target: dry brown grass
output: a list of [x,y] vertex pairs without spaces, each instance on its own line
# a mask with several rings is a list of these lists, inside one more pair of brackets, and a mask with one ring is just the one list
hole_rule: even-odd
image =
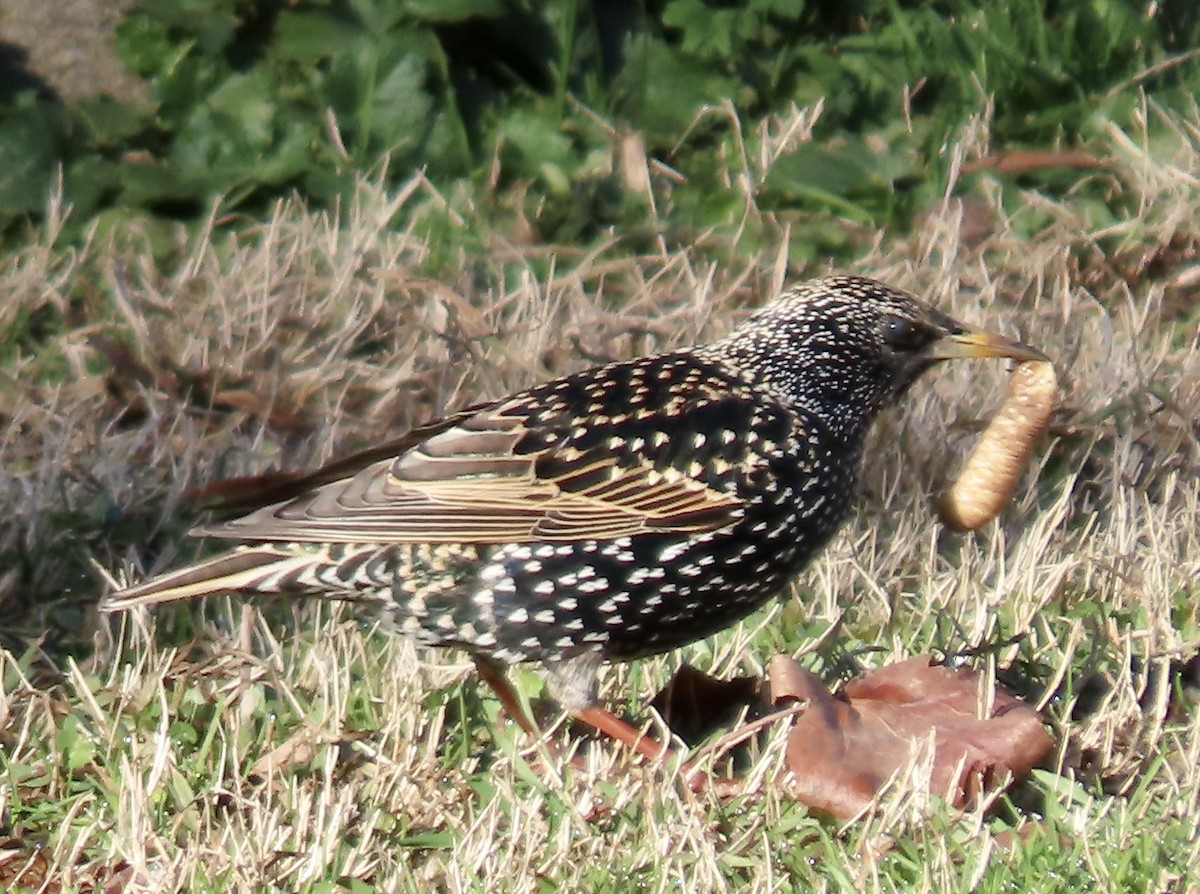
[[[1200,347],[1194,301],[1199,122],[1174,120],[1176,139],[1147,151],[1140,136],[1113,132],[1114,183],[1136,199],[1130,217],[1098,231],[1073,206],[1030,194],[979,243],[963,243],[958,202],[935,210],[909,240],[879,240],[854,269],[924,295],[961,318],[1020,335],[1058,360],[1066,395],[1053,440],[999,522],[964,538],[939,529],[929,501],[969,446],[971,427],[1000,401],[1003,367],[959,364],[938,372],[877,426],[860,501],[844,533],[798,584],[791,603],[686,653],[691,662],[719,674],[759,669],[780,645],[827,670],[840,655],[875,665],[931,649],[1023,637],[991,652],[996,666],[1018,663],[1063,741],[1054,766],[1082,783],[1041,783],[1055,839],[1013,854],[978,813],[928,822],[928,801],[901,784],[870,817],[842,832],[806,816],[768,784],[735,806],[680,793],[665,773],[633,769],[609,749],[589,749],[590,771],[570,773],[508,729],[486,732],[496,705],[476,692],[461,656],[416,653],[409,643],[360,626],[341,609],[253,607],[227,602],[108,621],[88,612],[103,583],[80,572],[89,556],[116,573],[123,557],[151,572],[192,555],[179,518],[181,489],[216,477],[309,464],[475,399],[497,395],[597,360],[655,351],[720,335],[777,287],[786,268],[784,241],[750,261],[718,263],[684,251],[630,258],[617,243],[587,254],[493,243],[485,256],[460,256],[461,276],[432,281],[419,223],[436,206],[420,179],[393,196],[368,186],[338,221],[287,204],[251,235],[196,237],[175,273],[163,273],[139,247],[30,248],[0,269],[0,325],[8,327],[55,306],[79,324],[5,370],[0,402],[0,555],[25,557],[23,566],[0,572],[0,597],[25,620],[5,628],[1,812],[7,832],[44,843],[51,883],[84,891],[107,873],[128,890],[540,890],[547,887],[620,890],[963,889],[1011,870],[1032,891],[1049,852],[1092,879],[1124,880],[1113,855],[1159,844],[1170,852],[1137,864],[1148,890],[1183,890],[1199,864],[1200,730],[1195,714],[1164,721],[1168,677],[1151,672],[1200,646],[1200,447]],[[644,701],[679,659],[676,655],[608,673],[610,695]],[[53,625],[72,630],[76,660],[23,647]],[[1109,675],[1082,717],[1056,691],[1080,692],[1082,674]],[[760,779],[781,760],[779,736],[762,745]],[[986,150],[984,121],[961,144],[972,156]],[[1035,210],[1047,224],[1030,237],[1021,226]]]

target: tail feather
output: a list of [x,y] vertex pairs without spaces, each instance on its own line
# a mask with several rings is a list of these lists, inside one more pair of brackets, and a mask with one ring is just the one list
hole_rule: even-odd
[[233,551],[154,578],[141,584],[107,594],[101,601],[99,607],[102,612],[117,612],[135,607],[194,598],[221,593],[292,593],[307,590],[297,583],[314,564],[312,556],[290,552],[269,546],[241,547]]

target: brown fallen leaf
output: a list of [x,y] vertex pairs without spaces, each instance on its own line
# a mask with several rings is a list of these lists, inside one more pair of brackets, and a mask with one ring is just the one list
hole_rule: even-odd
[[250,779],[265,779],[289,767],[310,764],[316,756],[317,751],[323,744],[312,729],[306,726],[301,726],[283,742],[263,754],[255,763],[247,775]]
[[211,395],[211,403],[214,409],[225,411],[239,411],[253,417],[263,416],[267,410],[267,402],[265,398],[255,391],[245,388],[225,388],[217,391]]
[[125,341],[100,334],[94,334],[88,338],[88,345],[103,357],[109,368],[109,375],[113,378],[147,387],[153,387],[156,379],[155,373],[135,355],[134,351]]
[[49,863],[42,848],[31,845],[19,838],[10,837],[0,841],[0,887],[5,891],[40,890],[56,892],[61,888],[57,883],[49,879]]
[[102,887],[98,888],[104,894],[120,894],[125,891],[149,885],[149,879],[142,875],[137,873],[131,865],[120,861],[102,881]]
[[[933,736],[934,750],[930,789],[956,806],[963,806],[969,799],[1023,777],[1048,754],[1053,744],[1036,711],[1005,691],[983,692],[984,678],[977,671],[939,666],[927,657],[916,658],[870,672],[848,684],[843,693],[832,695],[819,678],[786,656],[776,656],[767,672],[775,704],[807,700],[809,708],[797,718],[789,735],[786,759],[793,776],[791,787],[797,798],[815,809],[847,820],[865,809],[894,773],[912,759],[914,750]],[[987,716],[979,717],[980,705],[987,705]]]
[[719,680],[684,663],[651,702],[673,733],[687,743],[694,744],[736,719],[739,712],[757,698],[761,683],[757,678],[740,677],[729,680]]
[[278,388],[266,386],[261,372],[241,373],[224,372],[207,368],[192,368],[174,360],[168,350],[161,350],[152,356],[141,359],[125,341],[100,335],[89,338],[89,345],[109,366],[103,377],[103,387],[109,399],[106,414],[122,425],[140,425],[150,414],[146,392],[153,391],[211,416],[214,424],[231,414],[240,413],[251,419],[265,420],[272,429],[286,434],[307,435],[314,427],[309,404],[316,388],[301,381],[289,380]]

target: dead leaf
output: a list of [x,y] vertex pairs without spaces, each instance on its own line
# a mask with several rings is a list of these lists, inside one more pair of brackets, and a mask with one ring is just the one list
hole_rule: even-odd
[[110,368],[110,374],[123,382],[131,382],[147,387],[153,387],[156,377],[154,372],[135,355],[131,347],[123,340],[95,333],[88,340],[88,345],[101,355]]
[[143,875],[136,873],[133,867],[122,861],[116,865],[104,880],[100,889],[103,894],[118,894],[135,887],[143,887],[149,885],[149,880]]
[[311,728],[303,725],[281,743],[268,751],[257,760],[247,775],[251,778],[266,779],[289,767],[306,765],[312,762],[317,753],[317,749],[323,745]]
[[253,417],[263,416],[266,411],[266,404],[263,398],[257,393],[248,389],[232,388],[217,390],[211,397],[211,402],[214,409],[239,411]]
[[651,702],[675,735],[691,745],[702,740],[719,728],[735,720],[738,713],[755,699],[761,684],[758,679],[742,677],[731,680],[720,680],[684,664]]
[[1051,750],[1053,743],[1035,710],[1003,690],[986,691],[983,676],[971,669],[948,669],[923,656],[873,671],[847,685],[843,693],[832,695],[820,679],[785,656],[777,656],[768,668],[772,697],[776,704],[802,700],[810,705],[797,719],[789,735],[786,757],[796,797],[810,806],[840,818],[851,818],[863,811],[896,771],[911,761],[915,752],[932,734],[934,750],[930,789],[956,806],[963,806],[969,799],[1025,776]]
[[48,880],[49,870],[49,863],[42,848],[30,845],[19,838],[8,838],[0,841],[0,888],[6,891],[34,890],[53,891],[61,890],[58,883]]

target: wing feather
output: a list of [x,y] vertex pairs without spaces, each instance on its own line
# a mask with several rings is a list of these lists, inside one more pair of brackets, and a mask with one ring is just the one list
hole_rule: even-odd
[[259,509],[243,517],[197,529],[198,534],[256,541],[418,543],[491,543],[613,538],[655,531],[702,532],[723,528],[741,517],[743,505],[736,495],[714,488],[671,467],[657,468],[650,456],[610,450],[608,443],[582,450],[569,443],[570,428],[556,438],[539,431],[543,445],[527,452],[519,447],[530,431],[520,414],[504,412],[513,404],[489,405],[446,426],[429,425],[430,437],[405,449],[397,455],[379,458],[334,481],[318,472],[311,477],[317,485],[306,492]]

